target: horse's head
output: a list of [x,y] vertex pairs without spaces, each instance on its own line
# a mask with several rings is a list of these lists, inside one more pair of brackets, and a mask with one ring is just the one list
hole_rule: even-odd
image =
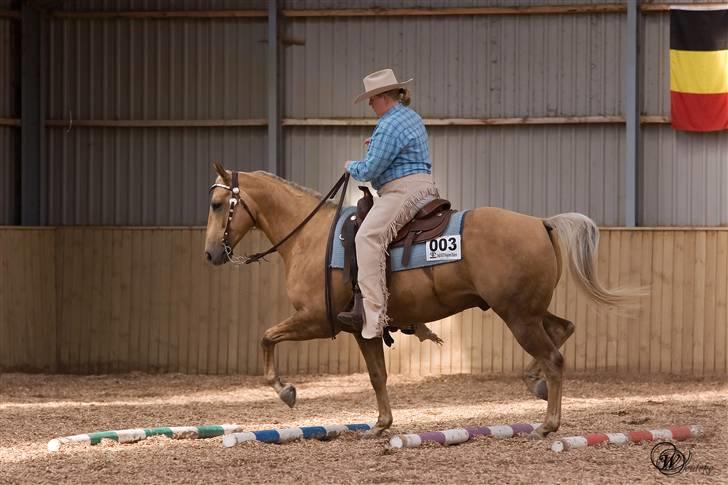
[[206,232],[205,255],[208,262],[215,265],[220,265],[229,261],[234,248],[247,232],[256,225],[256,220],[250,204],[250,198],[243,192],[238,183],[239,172],[232,172],[225,170],[221,164],[215,162],[214,167],[218,174],[216,181],[210,188],[210,205]]

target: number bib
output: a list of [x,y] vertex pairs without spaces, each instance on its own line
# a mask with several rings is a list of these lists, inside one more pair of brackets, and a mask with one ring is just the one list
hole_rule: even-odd
[[426,261],[456,261],[462,259],[461,250],[461,235],[450,235],[432,239],[426,242]]

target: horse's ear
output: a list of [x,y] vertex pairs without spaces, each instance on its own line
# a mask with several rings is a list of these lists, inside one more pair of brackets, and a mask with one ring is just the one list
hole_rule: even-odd
[[228,173],[220,162],[215,161],[214,160],[213,165],[216,171],[220,176],[226,184],[230,184],[231,180],[231,177],[229,173]]

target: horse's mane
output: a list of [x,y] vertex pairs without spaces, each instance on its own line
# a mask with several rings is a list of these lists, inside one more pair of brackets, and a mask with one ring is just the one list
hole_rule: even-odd
[[[312,196],[319,200],[324,196],[320,192],[301,185],[283,178],[277,175],[264,171],[260,170],[255,172],[256,173],[270,178],[280,182],[299,191]],[[327,201],[326,205],[335,205],[332,201]]]

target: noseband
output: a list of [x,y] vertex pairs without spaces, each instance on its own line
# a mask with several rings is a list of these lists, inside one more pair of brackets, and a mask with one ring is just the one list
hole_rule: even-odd
[[233,250],[229,238],[229,231],[235,208],[238,204],[242,205],[250,217],[253,223],[253,227],[257,227],[257,222],[251,210],[244,200],[240,195],[240,191],[238,179],[238,172],[234,171],[233,170],[232,175],[231,185],[229,186],[221,184],[214,184],[210,187],[208,192],[210,193],[216,188],[221,188],[230,191],[231,195],[229,201],[230,206],[224,234],[222,240],[226,253],[231,256]]

